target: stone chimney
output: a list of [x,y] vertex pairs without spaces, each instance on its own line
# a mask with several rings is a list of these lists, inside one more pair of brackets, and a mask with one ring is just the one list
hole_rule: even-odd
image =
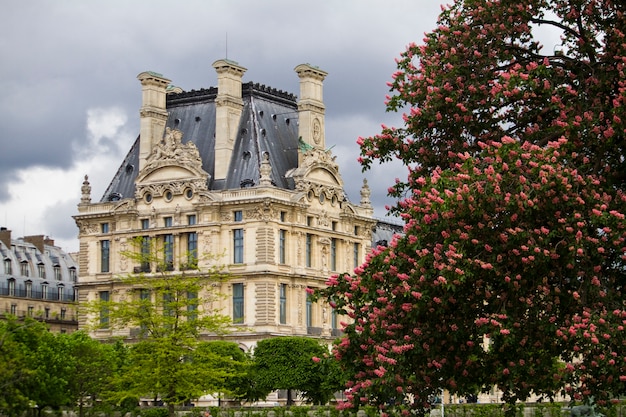
[[328,73],[308,64],[302,64],[294,68],[300,79],[300,98],[298,102],[299,122],[299,136],[308,146],[325,149],[325,107],[323,101],[323,82]]
[[235,62],[227,60],[218,60],[213,63],[213,67],[216,70],[218,79],[218,92],[215,100],[216,110],[215,153],[214,179],[219,180],[226,178],[238,129],[243,108],[242,91],[242,78],[247,69],[240,66]]
[[142,105],[140,111],[140,134],[139,167],[140,172],[144,167],[147,159],[155,144],[159,143],[162,139],[168,114],[166,110],[166,89],[171,82],[160,74],[152,72],[142,72],[137,77],[141,83],[142,87]]
[[5,227],[0,227],[0,240],[10,251],[11,247],[11,230],[9,230]]
[[30,236],[26,236],[22,239],[26,242],[32,244],[38,249],[40,253],[44,253],[44,236],[42,235],[34,235]]

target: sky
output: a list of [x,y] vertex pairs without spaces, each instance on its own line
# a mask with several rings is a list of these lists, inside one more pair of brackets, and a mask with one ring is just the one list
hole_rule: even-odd
[[84,175],[89,175],[93,201],[99,201],[138,134],[141,88],[136,76],[143,71],[157,71],[186,91],[214,86],[218,83],[211,63],[225,57],[248,69],[242,81],[253,81],[299,95],[299,79],[293,70],[298,64],[309,63],[329,73],[323,85],[326,110],[326,144],[337,157],[348,198],[357,203],[363,177],[371,186],[375,217],[386,219],[385,205],[394,204],[385,194],[397,177],[406,177],[405,169],[398,164],[379,166],[363,173],[357,161],[359,150],[356,139],[380,133],[381,124],[401,126],[401,114],[385,112],[384,100],[389,91],[387,84],[396,68],[395,60],[410,42],[421,43],[425,33],[435,28],[441,4],[438,0],[94,0],[26,0],[0,2],[3,17],[0,38],[0,225],[11,230],[13,238],[29,235],[46,235],[67,252],[78,251],[78,230],[72,217],[76,214]]

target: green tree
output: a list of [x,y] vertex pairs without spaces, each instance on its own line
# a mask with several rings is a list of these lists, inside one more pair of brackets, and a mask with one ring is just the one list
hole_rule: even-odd
[[0,393],[0,403],[5,413],[11,415],[17,415],[30,408],[36,407],[40,414],[47,406],[56,409],[71,403],[67,391],[68,379],[66,358],[56,335],[49,332],[46,325],[28,317],[22,321],[10,316],[4,321],[0,322],[0,353],[5,361],[4,365],[2,384],[3,389]]
[[[406,222],[403,235],[376,249],[356,274],[332,277],[322,294],[340,311],[353,319],[335,353],[351,376],[347,407],[367,403],[426,411],[429,396],[444,388],[462,395],[497,385],[513,413],[513,404],[534,394],[550,397],[561,391],[577,400],[595,399],[601,405],[626,392],[624,305],[626,226],[625,168],[626,106],[626,5],[622,1],[500,0],[457,0],[440,14],[438,28],[427,34],[422,45],[411,44],[399,59],[387,104],[388,111],[405,111],[403,127],[385,127],[379,136],[359,139],[362,166],[398,159],[408,167],[407,179],[397,181],[389,192],[400,200],[394,209]],[[537,34],[539,29],[556,34],[557,43],[543,48]]]
[[105,344],[93,339],[86,332],[79,331],[68,334],[61,334],[57,336],[60,352],[64,355],[67,372],[66,377],[68,382],[67,389],[72,404],[77,404],[79,408],[79,416],[84,417],[84,409],[85,405],[91,405],[105,393],[111,389],[115,369],[113,365],[115,352],[113,345]]
[[326,404],[339,387],[332,384],[324,383],[327,374],[323,373],[323,367],[319,359],[328,354],[328,348],[320,344],[314,339],[303,337],[276,337],[259,341],[254,351],[254,377],[258,385],[259,390],[267,395],[271,391],[281,389],[287,390],[288,394],[287,405],[292,405],[294,401],[292,390],[300,391],[307,400],[316,404]]
[[[138,252],[123,254],[139,262],[157,264],[158,275],[139,273],[118,278],[121,290],[118,297],[108,301],[96,301],[86,306],[92,317],[106,317],[105,325],[112,329],[131,328],[137,339],[129,348],[127,361],[123,365],[117,385],[120,389],[111,395],[111,401],[120,402],[126,398],[145,396],[162,400],[167,404],[170,416],[174,416],[174,406],[195,399],[213,389],[212,382],[221,371],[213,368],[211,363],[196,359],[200,351],[196,351],[201,342],[199,336],[204,333],[219,335],[228,332],[232,320],[211,305],[223,297],[213,289],[212,285],[224,282],[228,278],[216,267],[201,272],[196,266],[190,265],[186,271],[173,271],[164,263],[156,250],[149,254]],[[99,318],[91,324],[97,327],[103,324]],[[141,248],[141,239],[136,245]]]

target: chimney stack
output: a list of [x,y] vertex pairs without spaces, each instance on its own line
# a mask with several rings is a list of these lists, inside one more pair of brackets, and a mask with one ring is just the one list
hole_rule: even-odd
[[144,167],[147,159],[155,144],[157,144],[162,140],[168,115],[166,108],[166,90],[171,81],[165,78],[160,74],[153,72],[142,72],[137,77],[141,83],[142,87],[142,105],[140,111],[140,135],[139,168],[140,172]]
[[298,102],[299,122],[299,136],[308,146],[325,149],[325,106],[323,102],[323,82],[328,73],[308,64],[302,64],[294,68],[300,79],[300,98]]
[[38,249],[40,253],[44,253],[44,244],[45,240],[43,235],[33,235],[31,236],[26,236],[22,239],[26,242],[32,244]]
[[242,91],[242,78],[247,69],[240,66],[235,62],[227,60],[219,60],[214,62],[212,66],[216,70],[218,78],[218,92],[215,100],[216,110],[215,153],[214,179],[221,180],[226,178],[238,129],[243,108]]
[[11,230],[9,230],[5,227],[0,227],[0,240],[10,251],[11,247]]

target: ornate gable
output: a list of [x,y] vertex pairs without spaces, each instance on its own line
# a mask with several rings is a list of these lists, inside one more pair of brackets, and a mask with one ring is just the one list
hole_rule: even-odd
[[147,193],[156,196],[161,196],[165,190],[169,190],[176,194],[181,194],[189,189],[195,193],[208,190],[207,185],[210,175],[202,169],[202,162],[197,146],[193,142],[182,143],[183,134],[180,130],[167,128],[163,140],[154,146],[136,180],[136,197],[141,198]]

